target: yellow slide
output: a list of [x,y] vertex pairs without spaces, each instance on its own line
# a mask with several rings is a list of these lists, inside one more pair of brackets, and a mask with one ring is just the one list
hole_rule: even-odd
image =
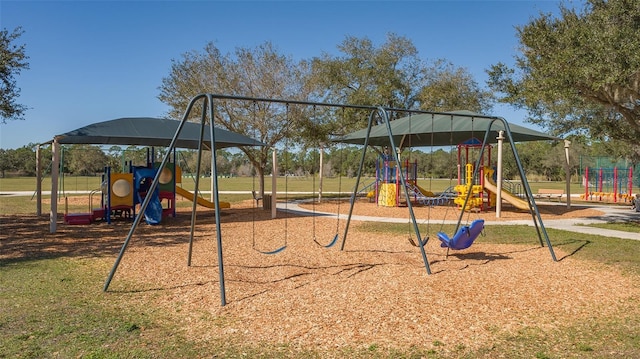
[[427,190],[416,184],[415,185],[422,194],[427,197],[436,197],[436,195],[431,191]]
[[[195,195],[195,194],[181,187],[176,186],[176,194],[177,194],[191,201],[193,201],[195,197],[197,204],[209,208],[216,208],[214,203],[203,198]],[[231,208],[230,203],[226,202],[220,202],[220,208]]]
[[[510,192],[503,189],[501,194],[501,198],[505,200],[514,206],[519,209],[525,210],[529,210],[529,204],[525,201],[517,197]],[[495,183],[491,178],[489,174],[489,171],[485,171],[485,178],[484,188],[493,193],[497,195],[497,187]]]

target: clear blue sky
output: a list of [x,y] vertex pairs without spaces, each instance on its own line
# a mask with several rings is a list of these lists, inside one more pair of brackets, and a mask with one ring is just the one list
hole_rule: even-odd
[[[172,60],[180,60],[183,53],[201,50],[211,41],[224,53],[231,53],[238,47],[254,47],[267,41],[272,42],[280,52],[296,59],[309,59],[325,52],[337,55],[336,47],[348,36],[367,37],[377,45],[383,44],[387,33],[392,32],[410,39],[418,49],[420,57],[426,61],[445,58],[456,66],[466,68],[481,86],[485,86],[487,68],[500,61],[512,64],[518,48],[515,27],[526,24],[541,12],[558,12],[559,1],[257,1],[23,1],[0,0],[0,27],[11,31],[20,25],[25,32],[18,41],[26,45],[30,68],[16,78],[22,93],[17,102],[29,107],[24,121],[13,121],[0,126],[0,148],[8,149],[51,140],[53,136],[93,123],[123,117],[162,117],[169,109],[157,99],[162,78],[168,76]],[[509,121],[522,124],[523,114],[499,105],[491,115],[503,116]]]

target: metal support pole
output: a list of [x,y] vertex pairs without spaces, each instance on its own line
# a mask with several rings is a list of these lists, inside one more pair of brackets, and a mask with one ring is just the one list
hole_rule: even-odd
[[571,142],[568,140],[564,140],[564,144],[566,164],[565,170],[566,180],[566,188],[567,198],[566,202],[567,206],[567,210],[571,208],[571,191],[570,187],[571,181],[571,171],[569,153],[569,149]]
[[42,214],[42,182],[41,184],[42,176],[42,164],[41,155],[42,157],[41,145],[37,145],[36,150],[36,177],[37,175],[36,184],[36,214],[39,218]]
[[58,174],[60,159],[60,146],[57,140],[55,138],[52,144],[52,154],[51,179],[50,212],[50,233],[56,233],[57,227],[57,213],[58,191],[58,180],[59,172]]
[[497,149],[498,152],[497,157],[496,180],[497,193],[496,194],[496,218],[501,218],[502,190],[502,183],[503,151],[504,131],[500,130],[497,138],[498,142]]
[[272,153],[272,180],[271,211],[271,215],[274,220],[277,216],[277,207],[276,209],[277,201],[277,183],[278,171],[277,158],[277,154],[275,146]]

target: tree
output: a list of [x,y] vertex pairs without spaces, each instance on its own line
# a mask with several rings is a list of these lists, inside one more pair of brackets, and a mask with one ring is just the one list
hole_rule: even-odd
[[[180,118],[190,99],[202,92],[236,95],[261,98],[306,99],[308,92],[304,85],[307,68],[306,62],[295,62],[290,58],[279,53],[271,43],[267,42],[253,49],[245,48],[237,48],[233,54],[224,55],[210,42],[202,53],[192,52],[184,54],[181,61],[173,61],[170,75],[163,79],[158,98],[171,107],[170,113],[172,117]],[[260,193],[264,193],[264,176],[267,164],[270,158],[269,150],[289,138],[292,144],[301,137],[293,137],[303,122],[305,115],[303,107],[297,106],[263,102],[229,101],[218,100],[215,104],[215,125],[256,139],[266,144],[266,147],[240,147],[256,170],[260,181]]]
[[[482,113],[490,110],[493,99],[490,93],[481,89],[466,69],[456,67],[446,60],[437,60],[430,64],[421,59],[415,46],[409,39],[389,32],[384,43],[377,48],[368,38],[347,37],[338,47],[342,55],[334,56],[326,54],[312,60],[312,75],[310,79],[310,86],[317,89],[316,92],[323,102],[438,111],[445,111],[466,109]],[[341,135],[366,127],[369,111],[347,109],[322,118],[313,131],[327,137],[334,135]],[[395,112],[390,114],[392,120],[405,116],[407,113]],[[438,170],[436,176],[445,176],[446,171]],[[380,155],[384,149],[374,148]]]
[[431,111],[441,111],[468,110],[480,113],[487,113],[492,109],[493,94],[485,90],[482,90],[472,76],[465,68],[457,68],[449,62],[443,60],[439,60],[432,66],[426,69],[424,83],[417,97],[421,109]]
[[[343,55],[335,56],[325,53],[312,60],[312,74],[309,84],[316,89],[318,97],[324,102],[403,108],[410,108],[414,105],[422,76],[422,65],[416,48],[410,40],[390,32],[385,43],[376,48],[370,39],[347,36],[337,48]],[[365,127],[367,118],[361,111],[347,110],[345,118],[339,121],[339,127],[335,128],[338,121],[329,122],[327,132],[340,132],[345,133]]]
[[11,149],[6,150],[4,149],[0,149],[0,178],[5,178],[6,176],[6,172],[14,169],[14,161],[13,159],[15,150]]
[[148,161],[148,149],[144,147],[141,147],[133,145],[129,145],[121,154],[124,160],[130,162],[134,166],[146,166]]
[[127,171],[123,154],[123,150],[120,146],[114,145],[108,148],[106,155],[108,160],[107,165],[114,171],[119,171],[123,172]]
[[0,113],[1,123],[4,124],[9,120],[19,120],[23,119],[24,113],[27,109],[27,107],[16,102],[21,90],[16,83],[15,76],[20,74],[21,70],[29,68],[28,57],[25,52],[25,45],[16,45],[15,42],[23,33],[22,29],[19,27],[10,33],[7,29],[0,30]]
[[66,166],[70,172],[76,175],[94,175],[103,171],[104,167],[108,164],[109,160],[107,156],[100,148],[95,146],[81,144],[83,145],[71,145],[65,158]]
[[33,176],[36,171],[35,156],[35,152],[32,144],[17,148],[14,154],[14,158],[16,169],[25,175],[29,176]]
[[510,68],[502,63],[495,64],[488,72],[490,89],[502,93],[500,101],[529,111],[529,121],[548,127],[556,135],[587,133],[593,140],[618,140],[632,145],[636,159],[640,159],[640,148],[637,143],[640,136],[640,51],[640,8],[637,1],[627,0],[588,0],[581,12],[561,5],[561,15],[557,19],[550,14],[543,14],[517,30],[521,46],[521,54],[516,57],[516,68]]
[[[398,108],[433,110],[438,111],[466,109],[481,112],[491,109],[491,94],[480,89],[467,70],[455,67],[447,61],[439,60],[430,65],[421,59],[414,44],[407,38],[389,32],[385,43],[376,48],[369,38],[358,38],[349,36],[337,47],[342,55],[332,56],[326,53],[312,61],[311,85],[317,89],[318,96],[325,102]],[[363,115],[362,111],[347,110],[344,117],[330,124],[327,132],[341,134],[364,128],[369,114]],[[403,113],[394,113],[392,119],[406,115]]]

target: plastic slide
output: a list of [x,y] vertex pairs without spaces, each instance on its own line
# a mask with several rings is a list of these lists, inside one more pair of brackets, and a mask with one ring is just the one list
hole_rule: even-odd
[[[501,194],[501,198],[505,200],[514,206],[519,209],[525,210],[529,210],[529,204],[525,201],[519,198],[508,191],[503,189]],[[485,172],[485,178],[484,188],[493,193],[497,195],[497,187],[495,183],[491,178],[487,172]]]
[[[216,208],[214,203],[203,198],[195,195],[195,194],[181,187],[176,187],[176,194],[181,196],[190,201],[194,201],[195,197],[197,204],[209,208]],[[231,208],[230,203],[220,201],[220,208]]]
[[431,191],[427,190],[416,184],[415,183],[415,187],[419,190],[421,194],[427,197],[435,197],[436,195]]
[[154,192],[146,209],[144,213],[145,219],[147,223],[153,225],[161,223],[163,211],[161,203],[157,192]]
[[[161,202],[159,198],[159,192],[157,188],[153,193],[146,195],[151,195],[150,200],[144,212],[146,222],[151,225],[159,224],[161,222],[163,211]],[[143,179],[151,179],[155,177],[156,171],[155,169],[138,169],[134,172],[135,180],[135,190],[138,202],[142,203],[144,199],[141,198],[139,190]]]
[[415,184],[411,183],[407,183],[407,188],[410,196],[415,197],[416,201],[421,204],[430,206],[435,205],[441,205],[446,203],[448,199],[442,195],[439,196],[430,191],[426,190],[419,186]]

